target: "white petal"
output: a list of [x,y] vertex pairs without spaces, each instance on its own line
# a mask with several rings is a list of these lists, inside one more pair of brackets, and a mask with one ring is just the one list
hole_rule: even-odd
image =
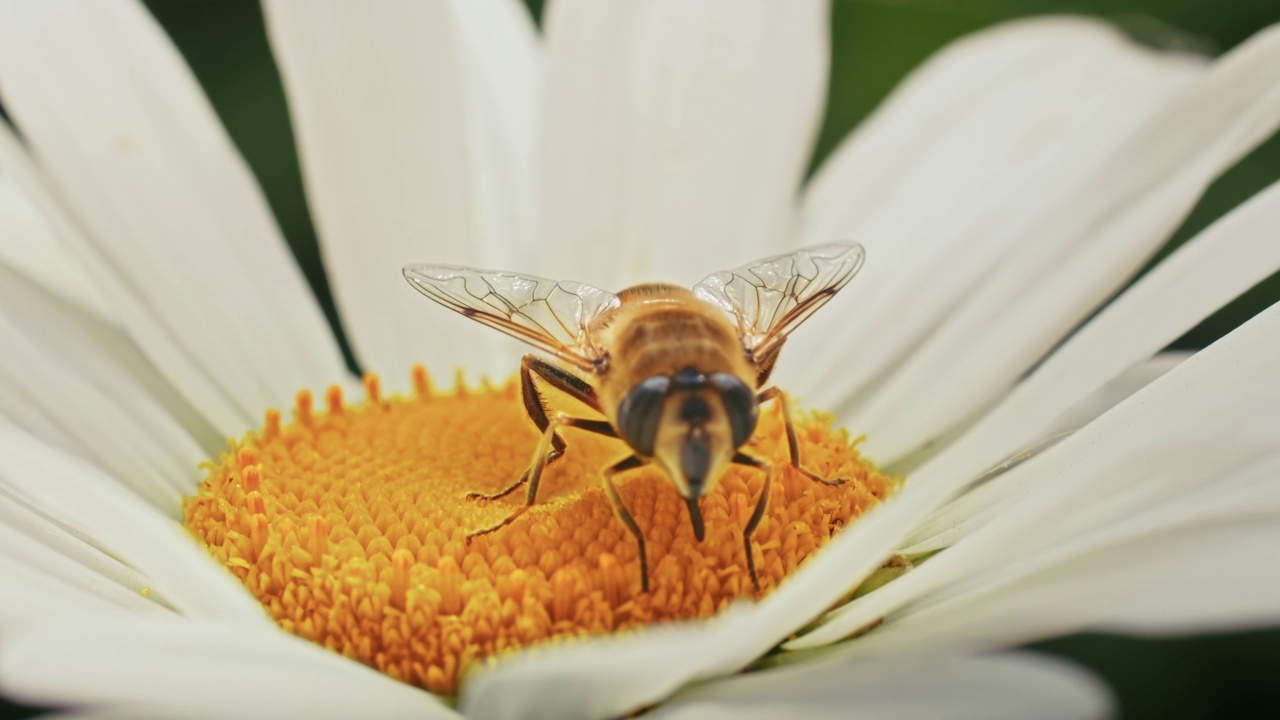
[[0,570],[4,575],[6,583],[5,593],[0,593],[0,630],[25,626],[36,620],[46,620],[52,617],[67,617],[75,614],[94,613],[106,620],[128,617],[128,611],[116,604],[105,600],[79,586],[0,553]]
[[1138,364],[1076,403],[1050,424],[1042,439],[982,474],[974,477],[971,482],[972,488],[935,513],[908,536],[899,550],[903,555],[923,554],[950,546],[986,521],[991,513],[996,512],[1006,499],[1007,485],[989,482],[992,476],[1003,472],[1042,453],[1183,362],[1191,353],[1164,353]]
[[59,236],[73,231],[59,212],[50,212],[53,204],[35,179],[36,173],[25,152],[7,124],[0,122],[0,260],[89,313],[101,314],[109,312],[95,283]]
[[487,266],[524,258],[532,248],[537,196],[535,182],[543,83],[543,47],[527,8],[517,0],[449,0],[460,51],[463,90],[468,107],[466,122],[475,200],[475,224],[479,260]]
[[1032,227],[1025,243],[1001,262],[932,335],[875,390],[871,398],[848,421],[868,436],[867,455],[887,463],[939,436],[998,397],[1088,313],[1114,292],[1174,229],[1210,182],[1280,125],[1280,26],[1259,34],[1216,62],[1204,78],[1170,104],[1085,184],[1066,197]]
[[[138,592],[106,578],[77,563],[42,543],[0,522],[0,557],[6,566],[6,593],[11,601],[16,597],[26,599],[31,605],[24,619],[36,617],[48,617],[50,597],[69,594],[81,595],[85,605],[114,605],[139,613],[165,613],[165,609],[142,596]],[[19,579],[14,563],[27,570],[68,586],[61,590],[33,588],[29,576],[25,581]],[[4,616],[0,621],[0,628],[8,626],[13,618]]]
[[519,252],[533,226],[533,158],[541,59],[534,29],[526,9],[514,0],[419,3],[403,1],[365,4],[277,1],[265,4],[272,43],[285,83],[326,263],[345,326],[364,365],[408,382],[408,367],[423,360],[440,373],[474,362],[476,337],[485,333],[423,301],[401,278],[404,264],[425,261],[484,266],[521,263]]
[[160,369],[228,434],[240,432],[268,406],[286,403],[300,386],[322,387],[345,376],[343,362],[319,309],[282,240],[260,192],[179,55],[140,5],[130,0],[44,0],[0,5],[0,95],[55,189],[92,242],[95,257],[85,259],[124,323]]
[[[18,325],[39,328],[33,339],[75,365],[76,369],[101,387],[111,389],[122,372],[131,378],[115,389],[123,394],[144,393],[165,407],[169,413],[211,450],[222,446],[227,433],[241,433],[244,425],[236,419],[220,433],[210,426],[208,417],[239,417],[219,392],[201,396],[208,382],[157,326],[151,313],[104,265],[100,256],[49,191],[41,175],[5,124],[0,126],[0,222],[9,223],[0,234],[0,261],[31,282],[27,284],[0,268],[3,306],[22,310],[10,316]],[[135,317],[133,334],[148,340],[153,352],[169,349],[176,353],[167,367],[189,394],[203,404],[199,413],[179,394],[120,327],[119,319],[122,302]],[[16,418],[30,398],[4,393],[10,400],[4,404],[7,413]],[[108,306],[101,293],[103,285],[114,287],[118,302]],[[75,326],[66,336],[44,332],[47,322],[56,328]],[[29,412],[23,426],[34,431],[35,419]],[[40,437],[52,438],[56,433],[39,432]],[[97,272],[90,273],[87,266],[96,266]]]
[[141,706],[154,715],[166,709],[171,717],[225,718],[230,716],[351,718],[355,717],[455,718],[459,716],[434,697],[272,627],[256,628],[182,621],[117,622],[108,624],[89,617],[13,631],[0,648],[0,689],[23,702],[48,705]]
[[5,545],[12,549],[25,542],[35,543],[87,571],[90,575],[64,576],[68,579],[84,579],[92,575],[95,591],[105,585],[111,585],[125,590],[138,600],[145,596],[154,601],[165,602],[160,594],[156,592],[150,579],[89,543],[71,528],[25,503],[4,486],[0,486],[0,531],[17,535]]
[[[85,248],[87,240],[48,191],[40,175],[7,125],[0,124],[0,224],[0,262],[31,282],[30,286],[17,281],[0,268],[0,304],[22,310],[10,318],[22,326],[41,328],[37,340],[76,365],[76,369],[101,387],[111,387],[123,371],[132,378],[119,387],[120,394],[146,393],[211,450],[222,446],[226,436],[217,432],[169,384],[120,328],[115,308],[105,303],[98,283],[76,255],[75,248]],[[62,339],[50,330],[74,324],[75,330]],[[51,296],[35,291],[37,287]]]
[[[117,359],[101,349],[86,330],[87,319],[77,323],[70,308],[56,308],[47,296],[8,277],[0,268],[0,296],[6,309],[0,309],[0,343],[6,348],[5,361],[0,368],[0,382],[19,402],[54,422],[60,437],[69,438],[85,455],[113,473],[150,502],[175,518],[180,513],[182,492],[191,492],[198,477],[198,465],[209,455],[148,392],[146,388],[115,363]],[[40,429],[18,421],[39,436]],[[80,365],[91,365],[94,369],[82,373]]]
[[940,647],[972,651],[1087,630],[1167,636],[1214,632],[1232,632],[1280,622],[1280,587],[1273,573],[1258,572],[1257,549],[1275,546],[1280,539],[1276,515],[1249,523],[1239,519],[1146,537],[1058,565],[1048,570],[957,597],[943,596],[938,602],[903,611],[899,620],[888,622],[872,636],[849,647],[850,654],[873,656],[887,652],[894,655],[928,653]]
[[185,614],[227,619],[262,627],[270,623],[253,597],[232,577],[208,558],[174,520],[164,515],[94,467],[40,442],[0,419],[0,478],[33,507],[75,528],[99,548],[153,579],[158,590]]
[[1078,402],[1051,424],[1040,440],[972,479],[973,489],[961,495],[936,512],[905,539],[899,553],[910,556],[924,554],[950,546],[974,528],[984,523],[990,513],[996,512],[1006,498],[1004,485],[989,482],[995,476],[1044,452],[1184,361],[1191,353],[1173,352],[1159,355],[1130,369]]
[[527,648],[486,668],[474,671],[463,685],[459,705],[467,717],[502,718],[551,718],[567,720],[623,716],[659,701],[690,682],[731,674],[768,650],[773,642],[752,632],[754,612],[745,605],[735,605],[709,622],[694,622],[651,628],[635,634],[583,638],[567,643]]
[[821,116],[828,62],[827,6],[815,0],[781,6],[768,0],[704,2],[600,3],[589,0],[566,0],[549,5],[544,23],[548,46],[546,109],[540,187],[542,192],[539,272],[616,290],[629,283],[659,279],[692,283],[708,273],[774,252],[789,243],[797,194]]
[[[131,340],[117,326],[99,321],[96,316],[64,301],[0,265],[0,311],[7,336],[14,337],[14,350],[3,373],[11,377],[4,383],[15,399],[3,405],[6,415],[25,407],[40,408],[52,419],[61,416],[54,434],[76,435],[126,432],[132,436],[129,441],[150,457],[154,465],[168,469],[167,480],[181,491],[190,490],[197,463],[225,445],[225,437],[219,433],[170,386]],[[92,397],[115,406],[111,411],[125,417],[115,429],[96,424],[89,418],[70,419]],[[101,448],[107,452],[99,459],[110,463],[110,448]],[[18,343],[29,350],[21,358]],[[78,387],[89,387],[85,396]],[[48,433],[35,433],[48,440]]]
[[148,580],[79,538],[65,526],[27,506],[0,479],[0,576],[5,577],[5,591],[0,594],[0,632],[36,621],[82,613],[94,613],[111,619],[127,617],[132,614],[163,614],[168,612],[158,601],[159,595],[143,596],[142,589],[151,587]]
[[[1062,430],[1073,430],[1083,424],[1064,416],[1086,396],[1130,366],[1170,343],[1227,302],[1280,268],[1280,243],[1275,242],[1274,228],[1280,225],[1280,183],[1276,183],[1203,231],[1132,286],[1068,340],[993,410],[925,467],[945,468],[954,475],[971,475],[1026,446]],[[917,544],[936,534],[931,546],[940,547],[966,532],[965,519],[980,513],[998,499],[997,485],[978,488],[914,533],[911,542]],[[1088,412],[1088,408],[1076,408],[1075,412]]]
[[980,657],[931,659],[921,662],[852,663],[838,658],[832,661],[819,660],[730,678],[682,693],[650,713],[653,718],[687,719],[718,718],[749,720],[788,717],[879,720],[927,718],[1104,718],[1115,712],[1108,691],[1096,678],[1069,664],[1028,653]]
[[838,399],[852,395],[899,362],[1014,245],[1036,240],[1028,231],[1038,218],[1114,155],[1133,132],[1205,70],[1202,60],[1183,55],[1159,54],[1132,43],[1112,27],[1094,20],[1054,17],[1006,23],[973,35],[944,48],[913,73],[868,120],[853,132],[821,168],[805,192],[804,237],[811,243],[852,236],[868,247],[868,262],[860,277],[793,339],[792,354],[808,361],[780,366],[779,381],[804,397]]
[[[999,564],[1017,560],[1052,544],[1056,533],[1067,535],[1120,525],[1137,512],[1164,503],[1198,485],[1237,471],[1280,450],[1280,380],[1273,371],[1280,363],[1280,305],[1275,305],[1168,373],[1056,447],[992,481],[1005,489],[1008,507],[970,535],[906,575],[834,612],[825,624],[788,645],[795,648],[824,644],[849,634],[925,594]],[[926,492],[945,493],[945,483],[939,488],[940,472],[920,472],[892,505],[905,505]],[[814,559],[826,562],[835,554],[825,551]],[[832,545],[842,549],[844,533]]]
[[0,416],[50,445],[68,453],[82,457],[91,457],[92,453],[81,443],[69,435],[64,427],[31,401],[30,391],[25,388],[16,388],[5,382],[0,382]]
[[1195,353],[1185,351],[1161,352],[1150,359],[1139,362],[1103,384],[1097,389],[1078,400],[1050,422],[1042,434],[1051,437],[1071,433],[1085,426],[1127,398],[1178,366]]
[[[1120,522],[1061,525],[1044,538],[1042,550],[1013,562],[993,565],[954,587],[933,594],[896,614],[902,620],[889,625],[910,634],[944,623],[965,645],[1013,642],[1084,628],[1158,634],[1235,630],[1280,622],[1280,581],[1274,573],[1258,572],[1258,548],[1273,547],[1280,539],[1280,450],[1269,458],[1232,473],[1215,475],[1199,486],[1145,507],[1133,507]],[[993,627],[992,605],[1005,609],[1000,629]]]

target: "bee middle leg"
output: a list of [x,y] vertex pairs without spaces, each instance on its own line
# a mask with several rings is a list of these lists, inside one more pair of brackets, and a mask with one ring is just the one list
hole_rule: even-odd
[[761,391],[756,397],[760,403],[776,400],[781,407],[784,421],[784,425],[789,447],[790,463],[793,467],[812,480],[828,486],[838,486],[849,482],[849,478],[828,479],[820,476],[805,468],[801,464],[800,452],[789,402],[787,396],[778,387],[774,386]]
[[764,472],[764,480],[759,498],[752,514],[743,530],[743,540],[746,560],[751,580],[756,593],[761,593],[761,588],[755,566],[751,542],[751,537],[762,519],[767,506],[767,501],[771,490],[772,468],[768,462],[745,454],[738,451],[731,460],[734,464],[738,464],[759,469]]
[[[550,422],[546,402],[534,383],[533,378],[535,374],[549,384],[594,409],[599,409],[594,390],[589,384],[568,372],[531,354],[526,354],[522,359],[520,372],[522,400],[527,413],[540,432],[545,432]],[[500,499],[512,493],[529,481],[531,471],[527,469],[513,484],[493,494],[474,492],[467,494],[467,499],[490,501]],[[562,456],[567,446],[560,434],[554,434],[552,441],[552,449],[545,463],[549,464]]]
[[465,538],[468,542],[475,537],[492,533],[510,524],[536,504],[537,494],[543,472],[554,450],[554,443],[559,429],[574,427],[610,437],[617,437],[613,429],[606,421],[584,419],[562,415],[558,415],[549,421],[539,441],[532,464],[525,474],[528,485],[526,502],[501,522],[491,527],[468,533]]

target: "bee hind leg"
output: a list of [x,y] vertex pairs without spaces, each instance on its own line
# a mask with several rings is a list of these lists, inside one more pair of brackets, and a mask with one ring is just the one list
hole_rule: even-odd
[[774,386],[760,392],[756,398],[761,403],[776,399],[781,408],[789,447],[790,464],[797,470],[813,481],[830,486],[838,486],[849,482],[849,478],[828,479],[822,477],[803,467],[801,461],[798,442],[788,398],[778,387]]

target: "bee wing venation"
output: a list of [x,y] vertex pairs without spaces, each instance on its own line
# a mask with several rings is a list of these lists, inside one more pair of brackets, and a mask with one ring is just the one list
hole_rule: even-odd
[[602,356],[591,336],[590,326],[600,317],[621,303],[617,295],[586,284],[570,281],[559,281],[505,271],[490,271],[451,265],[417,264],[406,266],[403,271],[407,280],[424,295],[457,312],[581,366],[589,367]]
[[824,304],[856,274],[863,264],[865,252],[861,245],[854,243],[835,243],[804,248],[794,252],[765,258],[735,269],[712,274],[693,287],[695,295],[727,312],[735,319],[744,347],[758,358],[763,356]]

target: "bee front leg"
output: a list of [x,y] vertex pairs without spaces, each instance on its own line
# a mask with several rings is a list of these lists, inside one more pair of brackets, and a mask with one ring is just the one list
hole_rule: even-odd
[[826,479],[808,470],[801,465],[800,452],[788,398],[778,387],[774,386],[761,391],[757,396],[758,401],[762,403],[772,400],[777,400],[782,410],[785,429],[789,446],[790,462],[793,467],[812,480],[828,486],[838,486],[849,482],[849,478]]
[[538,443],[532,464],[523,477],[522,482],[527,479],[528,487],[526,502],[500,523],[491,527],[470,533],[465,537],[468,542],[475,537],[491,533],[509,525],[536,503],[541,478],[544,470],[555,450],[555,442],[558,438],[557,431],[563,428],[575,427],[611,437],[617,437],[612,428],[607,422],[566,416],[561,414],[549,421]]
[[771,490],[772,468],[766,461],[752,457],[741,452],[737,452],[732,459],[733,463],[756,468],[764,472],[764,480],[759,498],[752,514],[743,530],[743,540],[748,569],[756,594],[762,592],[755,566],[751,542],[751,537],[762,519],[767,506],[767,501]]

